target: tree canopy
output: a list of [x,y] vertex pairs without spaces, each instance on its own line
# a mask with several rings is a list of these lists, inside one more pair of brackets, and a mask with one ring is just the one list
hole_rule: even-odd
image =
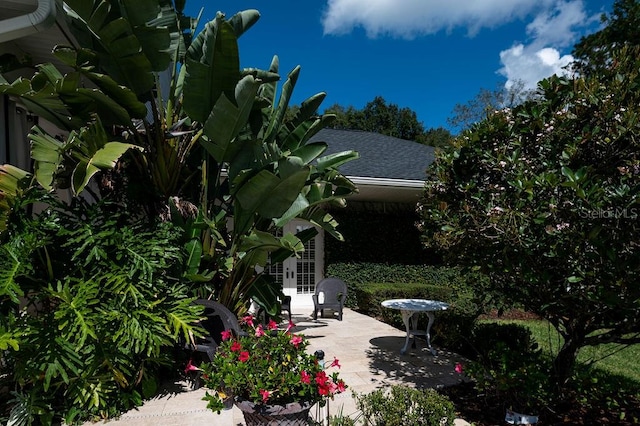
[[[548,320],[564,339],[550,373],[558,390],[562,390],[571,376],[580,347],[608,342],[627,344],[640,343],[640,288],[637,284],[640,276],[640,141],[640,47],[620,43],[609,51],[609,59],[581,77],[552,77],[540,82],[536,96],[513,108],[505,108],[490,114],[463,134],[456,149],[439,155],[429,177],[422,206],[425,243],[442,251],[449,261],[480,270],[490,276],[493,301],[504,298],[516,303]],[[614,29],[605,30],[605,34],[616,33]],[[631,3],[623,0],[616,7]]]
[[469,128],[474,124],[484,119],[495,111],[505,108],[511,108],[523,102],[534,95],[534,91],[526,90],[522,81],[517,81],[508,88],[501,84],[493,90],[481,88],[475,97],[463,104],[461,103],[455,105],[452,112],[452,116],[447,119],[448,124],[453,128],[465,130]]
[[602,14],[601,19],[604,28],[598,32],[585,36],[575,45],[572,53],[575,58],[574,69],[583,74],[597,74],[603,67],[607,67],[613,59],[613,52],[625,46],[637,46],[640,42],[640,3],[636,0],[618,0],[614,3],[611,15]]
[[336,119],[330,127],[337,129],[368,131],[438,147],[448,146],[452,138],[451,132],[443,128],[425,130],[424,125],[417,118],[417,114],[408,107],[401,107],[392,103],[388,103],[382,96],[377,96],[360,110],[352,106],[345,107],[337,104],[328,107],[324,112],[336,115]]

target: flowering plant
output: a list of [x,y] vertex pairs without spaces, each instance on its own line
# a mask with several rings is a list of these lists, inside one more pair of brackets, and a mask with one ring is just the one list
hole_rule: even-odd
[[333,367],[340,368],[339,360],[335,359],[325,367],[315,356],[305,351],[309,343],[303,336],[290,332],[294,325],[291,321],[286,330],[279,330],[276,323],[271,320],[268,325],[254,324],[253,316],[246,316],[240,321],[247,331],[247,335],[235,336],[228,330],[222,332],[222,341],[212,361],[201,366],[204,385],[213,392],[206,391],[204,400],[208,401],[207,407],[219,413],[225,406],[225,402],[231,398],[235,401],[247,400],[255,404],[272,405],[282,405],[294,402],[304,402],[325,404],[327,398],[332,398],[334,394],[343,392],[347,387],[338,376],[338,371],[328,374],[326,370]]

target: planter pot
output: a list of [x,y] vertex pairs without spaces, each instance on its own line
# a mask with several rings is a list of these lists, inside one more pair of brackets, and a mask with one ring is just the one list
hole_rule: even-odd
[[246,426],[277,426],[281,425],[292,426],[304,426],[308,424],[309,412],[313,404],[304,402],[300,403],[296,402],[283,405],[269,405],[255,404],[249,401],[243,400],[239,400],[234,403],[242,412],[245,420]]
[[538,416],[528,415],[517,413],[510,410],[506,410],[505,420],[508,424],[521,425],[532,425],[538,423]]

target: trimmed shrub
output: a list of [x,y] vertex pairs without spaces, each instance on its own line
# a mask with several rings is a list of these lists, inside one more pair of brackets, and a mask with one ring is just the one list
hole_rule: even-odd
[[474,380],[478,392],[491,396],[496,396],[515,409],[535,413],[548,403],[551,394],[549,381],[550,373],[550,360],[545,357],[532,335],[531,331],[522,325],[493,323],[479,323],[473,330],[470,342],[476,353],[476,361],[470,362],[464,369],[466,375]]
[[450,301],[452,297],[452,289],[448,287],[424,284],[420,283],[370,283],[356,288],[355,293],[357,304],[359,311],[363,312],[372,317],[381,318],[386,322],[402,327],[402,320],[391,322],[393,318],[402,318],[397,310],[391,310],[383,308],[380,304],[385,300],[403,298],[428,299],[446,301]]
[[453,403],[445,396],[432,389],[420,390],[394,384],[390,389],[384,390],[380,389],[367,394],[356,395],[356,402],[365,424],[375,426],[450,426],[454,424],[455,410]]

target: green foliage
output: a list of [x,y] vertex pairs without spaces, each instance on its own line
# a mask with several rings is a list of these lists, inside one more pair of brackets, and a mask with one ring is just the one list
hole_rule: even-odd
[[[311,232],[275,237],[271,233],[295,218],[305,220],[340,240],[336,222],[322,207],[343,205],[356,186],[338,171],[339,166],[357,157],[354,151],[322,156],[328,146],[308,140],[334,117],[316,113],[325,96],[322,92],[305,100],[293,114],[287,108],[300,70],[291,70],[277,98],[278,60],[275,56],[268,70],[240,69],[238,39],[260,16],[256,10],[240,12],[227,19],[221,12],[196,35],[197,21],[182,15],[183,1],[175,4],[165,0],[66,1],[64,12],[79,46],[53,48],[53,53],[66,67],[59,69],[51,63],[37,64],[32,78],[8,82],[0,76],[0,94],[16,97],[28,110],[69,134],[65,142],[35,126],[31,132],[33,172],[6,165],[0,167],[0,235],[4,244],[0,251],[0,348],[7,349],[3,374],[17,394],[12,406],[2,406],[26,424],[46,411],[56,418],[108,417],[138,404],[157,387],[160,367],[171,364],[169,348],[193,331],[199,308],[191,304],[193,296],[213,296],[235,311],[245,310],[250,297],[267,307],[274,307],[280,288],[256,272],[272,260],[299,254]],[[71,187],[71,200],[62,202],[59,193]],[[160,85],[166,71],[170,77],[169,88]]]
[[[12,315],[2,318],[11,334],[5,354],[5,380],[15,392],[15,399],[8,407],[18,424],[30,424],[30,419],[39,412],[35,407],[45,407],[50,418],[76,417],[80,411],[82,418],[110,416],[141,403],[144,391],[150,383],[159,382],[158,367],[171,364],[170,349],[179,336],[188,337],[201,310],[192,304],[185,286],[179,282],[183,258],[178,242],[180,234],[168,224],[152,225],[141,223],[131,226],[132,220],[120,214],[108,203],[86,204],[77,199],[70,207],[47,210],[13,230],[2,250],[9,251],[21,248],[21,262],[14,267],[13,280],[23,292],[21,303],[8,299],[1,306]],[[3,256],[2,261],[14,259]],[[34,241],[35,234],[42,238]]]
[[573,67],[580,72],[587,75],[596,75],[606,69],[611,63],[615,50],[625,46],[638,46],[640,38],[640,4],[635,0],[617,0],[613,3],[612,12],[609,16],[602,14],[601,18],[602,30],[582,37],[580,41],[575,45],[572,54],[576,59]]
[[[309,139],[334,118],[329,115],[317,116],[317,111],[326,94],[319,93],[303,101],[295,113],[288,114],[288,106],[301,68],[291,70],[277,98],[278,60],[275,56],[268,70],[240,69],[238,38],[260,19],[257,10],[242,11],[228,18],[220,12],[195,35],[196,22],[164,0],[146,0],[142,2],[69,1],[64,11],[80,47],[55,47],[54,54],[71,69],[66,73],[49,63],[39,65],[32,78],[8,82],[0,79],[0,93],[16,96],[30,110],[70,133],[65,143],[35,127],[31,133],[34,174],[8,169],[0,175],[0,189],[7,202],[1,204],[0,218],[15,209],[9,202],[19,194],[18,180],[28,187],[39,185],[46,190],[72,188],[76,196],[109,197],[147,220],[171,220],[184,228],[190,257],[188,277],[193,278],[193,291],[201,297],[213,295],[237,312],[245,309],[251,295],[266,306],[274,306],[279,289],[260,279],[255,267],[265,267],[270,253],[279,251],[296,256],[303,241],[298,236],[286,235],[275,241],[261,238],[295,218],[310,222],[338,239],[342,238],[331,215],[322,211],[323,206],[343,206],[344,197],[356,191],[355,185],[338,172],[339,165],[358,157],[353,151],[324,156],[326,143],[309,143]],[[163,71],[170,74],[169,88],[159,87]]]
[[449,262],[477,269],[490,277],[490,290],[483,285],[475,290],[517,304],[549,320],[564,338],[564,344],[555,359],[552,374],[559,391],[570,376],[579,348],[604,342],[635,343],[638,338],[640,288],[636,285],[640,272],[640,252],[636,248],[639,237],[640,190],[640,120],[640,76],[637,50],[625,49],[616,54],[616,63],[595,78],[571,80],[555,77],[540,82],[539,97],[515,108],[497,112],[470,129],[454,152],[441,154],[431,172],[423,205],[423,227],[426,244],[442,251]]
[[511,324],[481,323],[474,329],[470,339],[472,345],[476,352],[475,361],[469,363],[464,366],[464,373],[473,380],[476,387],[480,393],[494,395],[509,408],[517,412],[540,413],[541,409],[551,402],[550,396],[552,395],[549,379],[550,360],[544,357],[530,331],[524,327]]
[[445,425],[450,426],[454,424],[455,414],[455,408],[451,401],[445,396],[440,394],[434,389],[427,389],[421,390],[399,385],[394,385],[386,390],[380,389],[367,394],[356,395],[356,402],[361,414],[362,421],[365,425],[378,426],[440,426]]
[[[369,283],[356,287],[356,294],[357,306],[360,311],[365,312],[370,316],[384,318],[386,323],[390,319],[391,311],[381,307],[381,302],[388,299],[405,298],[415,298],[445,301],[451,300],[452,294],[452,289],[448,287],[427,284],[405,283]],[[399,318],[399,314],[394,316]]]

